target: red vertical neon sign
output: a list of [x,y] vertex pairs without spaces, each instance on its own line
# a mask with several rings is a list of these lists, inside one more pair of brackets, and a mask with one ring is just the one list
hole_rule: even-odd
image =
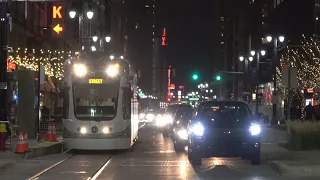
[[166,34],[166,28],[163,28],[162,40],[162,44],[161,42],[162,46],[166,46],[167,44],[166,40],[166,36],[167,32]]

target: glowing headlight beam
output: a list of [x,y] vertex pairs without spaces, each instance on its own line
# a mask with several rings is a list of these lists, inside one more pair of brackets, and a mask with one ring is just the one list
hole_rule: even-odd
[[261,127],[259,125],[255,124],[254,124],[250,126],[249,130],[251,133],[251,135],[256,136],[254,135],[259,135],[261,132]]
[[204,126],[203,128],[202,124],[198,123],[196,124],[192,127],[192,133],[198,136],[202,136],[204,133]]
[[106,70],[107,75],[111,77],[114,77],[118,75],[119,74],[119,70],[116,65],[110,65]]
[[87,69],[85,65],[81,64],[75,64],[74,67],[74,71],[76,76],[83,77],[87,74]]
[[188,139],[188,133],[185,129],[181,129],[183,130],[180,130],[177,132],[178,136],[182,139]]

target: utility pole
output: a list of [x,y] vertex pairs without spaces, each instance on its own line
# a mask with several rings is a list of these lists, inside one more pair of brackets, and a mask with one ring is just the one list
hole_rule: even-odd
[[6,0],[1,0],[0,3],[0,48],[1,46],[0,55],[0,121],[7,121],[7,71],[7,62],[8,42],[8,36],[9,20],[8,5],[8,1]]

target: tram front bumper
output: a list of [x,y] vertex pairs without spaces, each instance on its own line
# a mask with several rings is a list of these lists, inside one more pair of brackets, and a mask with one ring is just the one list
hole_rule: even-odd
[[128,149],[133,145],[133,141],[132,143],[131,138],[122,138],[106,139],[102,139],[82,138],[64,138],[64,147],[67,149],[89,150],[117,150]]

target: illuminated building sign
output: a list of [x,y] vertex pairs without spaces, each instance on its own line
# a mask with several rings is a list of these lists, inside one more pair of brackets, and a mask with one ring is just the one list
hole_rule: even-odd
[[166,28],[163,28],[162,41],[161,45],[163,46],[167,46],[167,42],[166,37],[167,37]]
[[16,65],[13,63],[9,61],[11,60],[7,59],[7,70],[8,72],[12,71],[16,71]]
[[53,31],[58,35],[60,35],[64,30],[64,28],[62,24],[63,24],[63,16],[64,18],[63,10],[63,6],[60,5],[56,6],[54,5],[52,10],[53,26]]

